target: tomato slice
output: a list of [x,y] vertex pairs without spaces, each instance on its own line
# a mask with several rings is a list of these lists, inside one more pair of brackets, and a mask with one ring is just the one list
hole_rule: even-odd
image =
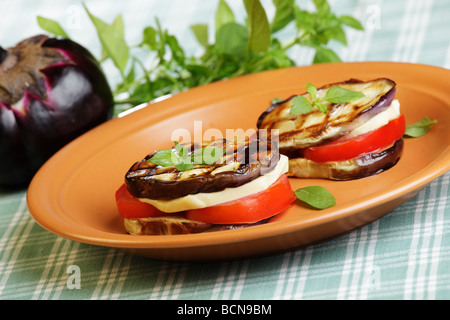
[[399,117],[390,121],[385,125],[377,129],[362,135],[349,139],[339,139],[323,145],[306,148],[304,151],[304,158],[317,162],[340,161],[348,160],[364,154],[370,153],[381,149],[390,145],[402,137],[405,132],[406,125],[404,116],[400,115]]
[[186,218],[191,220],[216,224],[226,224],[253,223],[273,216],[287,209],[296,198],[288,180],[287,175],[283,175],[267,189],[258,193],[240,199],[213,206],[199,209],[189,210],[186,213]]
[[121,184],[123,185],[116,191],[115,195],[116,203],[119,213],[122,217],[132,219],[136,219],[150,217],[155,217],[167,215],[167,213],[161,211],[149,204],[142,202],[138,199],[130,194],[127,189],[125,184]]
[[[267,189],[258,193],[241,198],[236,200],[205,208],[189,210],[185,213],[187,219],[202,222],[217,224],[228,224],[253,223],[273,216],[287,209],[296,198],[294,193],[291,188],[287,175],[283,175]],[[124,183],[115,193],[117,207],[121,216],[125,218],[134,219],[149,217],[156,217],[168,215],[149,204],[140,201],[129,193]]]

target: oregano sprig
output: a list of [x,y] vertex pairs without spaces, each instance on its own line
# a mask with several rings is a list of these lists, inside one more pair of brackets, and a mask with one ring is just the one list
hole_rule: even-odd
[[325,114],[328,112],[328,108],[326,102],[338,104],[348,103],[361,98],[365,96],[362,92],[354,91],[341,87],[335,86],[327,90],[325,96],[321,98],[317,96],[318,92],[316,87],[310,83],[307,83],[307,91],[310,97],[311,101],[308,100],[305,96],[301,95],[294,97],[292,101],[292,105],[289,113],[293,115],[298,114],[305,114],[309,112],[316,106],[321,112]]

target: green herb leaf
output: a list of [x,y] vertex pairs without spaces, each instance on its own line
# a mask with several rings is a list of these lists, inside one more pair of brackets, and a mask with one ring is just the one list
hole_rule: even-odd
[[337,62],[341,62],[341,60],[337,54],[332,50],[327,48],[317,47],[316,45],[315,50],[316,48],[316,53],[313,60],[313,63],[320,63]]
[[147,161],[156,165],[162,166],[165,167],[172,166],[176,164],[178,160],[178,155],[174,153],[171,149],[161,149],[154,154],[152,158],[148,159]]
[[361,23],[356,19],[348,15],[343,15],[338,18],[340,22],[354,29],[359,30],[364,30],[364,29]]
[[315,208],[320,209],[325,209],[336,205],[336,200],[334,196],[330,192],[324,188],[320,186],[309,186],[303,188],[297,189],[295,192],[296,197],[300,200],[310,205]]
[[216,42],[215,46],[220,53],[232,55],[242,58],[245,57],[248,40],[248,33],[247,29],[243,26],[237,23],[232,22],[224,25],[217,31],[216,36]]
[[271,38],[270,26],[264,9],[259,0],[244,0],[244,4],[248,15],[249,31],[248,50],[258,52],[266,52],[268,49],[270,44]]
[[206,48],[208,45],[208,26],[205,24],[194,24],[196,25],[191,25],[190,27],[194,34],[197,40],[202,46]]
[[328,112],[328,108],[327,105],[324,104],[320,102],[315,102],[314,104],[319,110],[320,111],[325,114]]
[[316,101],[317,95],[317,88],[313,85],[311,83],[307,83],[306,88],[307,86],[307,90],[312,100],[312,101]]
[[124,75],[124,70],[129,58],[129,50],[128,46],[125,41],[122,28],[124,26],[120,22],[121,19],[117,21],[112,25],[107,24],[100,19],[91,14],[85,5],[83,4],[87,13],[95,27],[103,49],[106,53],[112,60],[115,66],[118,68],[122,75]]
[[271,100],[271,104],[276,104],[281,102],[285,100],[284,99],[278,98],[274,98]]
[[235,22],[235,18],[233,13],[231,9],[228,5],[225,0],[220,0],[218,4],[218,5],[215,18],[215,29],[218,30],[224,25],[228,23]]
[[157,33],[155,29],[154,28],[149,26],[150,27],[146,27],[143,31],[143,39],[141,43],[141,45],[147,45],[150,49],[154,49],[153,50],[157,48],[157,39],[156,35]]
[[274,33],[286,27],[289,23],[293,21],[295,17],[294,10],[295,0],[273,0],[276,9],[274,18],[271,24],[271,32]]
[[313,106],[309,100],[303,96],[302,95],[298,95],[292,99],[292,103],[290,111],[290,114],[303,114],[307,113],[311,111]]
[[364,97],[364,94],[360,92],[356,91],[349,90],[341,87],[336,86],[331,88],[327,91],[325,95],[324,100],[329,101],[329,102],[338,104],[347,103],[363,97]]
[[437,123],[439,121],[435,120],[430,120],[430,118],[426,116],[419,121],[406,127],[406,130],[404,135],[407,137],[419,137],[425,135],[430,129],[432,125]]
[[56,36],[61,36],[69,39],[69,37],[62,27],[61,27],[59,23],[55,21],[41,16],[37,16],[37,21],[39,26],[44,30]]
[[194,164],[189,162],[187,159],[181,159],[175,166],[178,171],[186,171],[192,169],[194,166]]

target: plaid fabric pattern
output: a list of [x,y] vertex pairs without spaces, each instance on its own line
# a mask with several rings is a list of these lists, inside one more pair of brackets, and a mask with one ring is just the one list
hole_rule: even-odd
[[[450,299],[450,172],[432,182],[416,196],[381,219],[341,237],[302,249],[255,259],[205,264],[196,264],[158,261],[125,254],[116,250],[79,243],[56,236],[37,225],[28,212],[25,190],[12,192],[0,189],[0,299],[173,299],[215,299],[219,300],[264,299]],[[364,32],[347,30],[349,47],[336,45],[335,49],[344,61],[397,61],[421,63],[450,68],[450,2],[446,0],[344,0],[329,2],[337,14],[350,14],[359,18],[366,27]],[[153,25],[155,16],[183,41],[183,45],[191,50],[196,51],[195,40],[186,27],[197,22],[212,23],[217,1],[192,0],[187,7],[182,0],[158,1],[115,1],[101,0],[86,3],[92,12],[108,21],[120,13],[124,16],[127,39],[131,43],[138,43],[145,25]],[[60,21],[72,36],[95,53],[100,52],[96,37],[78,1],[0,1],[4,14],[0,23],[4,31],[0,36],[2,47],[8,47],[25,37],[41,32],[36,23],[36,16],[40,15]],[[299,66],[311,63],[312,54],[307,48],[293,50],[292,55]],[[230,4],[235,12],[243,12],[242,1],[230,0]],[[106,67],[105,72],[114,78],[114,72]],[[265,7],[271,8],[271,1],[262,1]]]

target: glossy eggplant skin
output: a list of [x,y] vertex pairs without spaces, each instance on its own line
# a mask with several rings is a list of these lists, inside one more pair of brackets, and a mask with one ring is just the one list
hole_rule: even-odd
[[[65,145],[80,135],[111,118],[114,104],[112,93],[106,78],[96,60],[85,48],[68,39],[49,38],[43,34],[23,40],[15,47],[2,51],[0,66],[0,133],[0,188],[22,188],[27,186],[38,169],[55,153]],[[34,60],[36,68],[30,65]],[[29,61],[23,63],[26,56]]]

